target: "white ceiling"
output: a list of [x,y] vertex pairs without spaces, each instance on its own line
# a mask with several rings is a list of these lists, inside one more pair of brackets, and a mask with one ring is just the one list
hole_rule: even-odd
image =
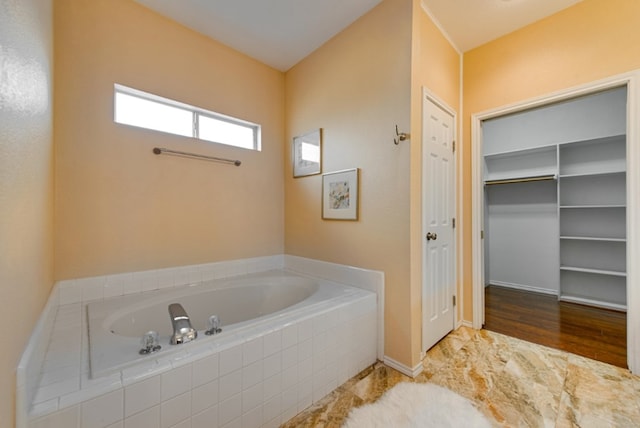
[[[374,7],[383,0],[154,0],[134,0],[157,12],[279,70],[287,70]],[[422,0],[423,5],[459,51],[464,52],[566,8],[583,0]]]

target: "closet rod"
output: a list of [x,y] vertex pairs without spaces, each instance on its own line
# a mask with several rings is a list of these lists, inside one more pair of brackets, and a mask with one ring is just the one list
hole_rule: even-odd
[[511,179],[493,180],[489,180],[485,181],[485,185],[490,185],[509,184],[518,183],[533,182],[542,181],[555,180],[557,175],[551,174],[547,175],[529,177],[515,178]]
[[191,158],[208,160],[226,163],[231,163],[237,166],[241,166],[241,161],[237,160],[216,157],[186,152],[179,151],[156,147],[153,149],[153,153],[158,155],[164,153],[179,156]]

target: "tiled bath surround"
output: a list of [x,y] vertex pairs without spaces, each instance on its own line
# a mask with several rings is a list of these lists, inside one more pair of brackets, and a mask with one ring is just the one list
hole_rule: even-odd
[[[19,427],[182,427],[278,426],[324,396],[352,376],[382,356],[381,330],[384,278],[382,273],[291,256],[274,256],[260,258],[58,282],[54,289],[18,368],[17,414]],[[281,269],[355,286],[375,293],[360,292],[352,299],[330,307],[323,307],[302,316],[261,326],[260,331],[233,336],[204,345],[193,344],[168,358],[137,366],[103,378],[89,379],[85,304],[89,301],[120,295],[269,270]]]

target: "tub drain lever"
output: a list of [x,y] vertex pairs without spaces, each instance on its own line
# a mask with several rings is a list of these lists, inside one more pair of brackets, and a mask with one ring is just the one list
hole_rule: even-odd
[[152,353],[157,351],[161,349],[161,345],[159,345],[159,337],[157,332],[153,331],[149,331],[142,336],[141,343],[143,348],[139,350],[139,354],[144,355]]
[[208,328],[205,332],[206,335],[213,335],[221,332],[222,330],[220,327],[220,322],[219,318],[215,315],[213,315],[209,317],[207,324]]

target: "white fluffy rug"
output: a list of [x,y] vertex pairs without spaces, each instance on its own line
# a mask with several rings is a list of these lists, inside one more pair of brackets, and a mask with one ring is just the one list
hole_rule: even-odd
[[352,410],[342,428],[390,428],[444,427],[485,428],[490,428],[491,424],[480,411],[475,408],[471,401],[445,388],[432,384],[410,383],[404,382],[397,385],[387,392],[375,402]]

